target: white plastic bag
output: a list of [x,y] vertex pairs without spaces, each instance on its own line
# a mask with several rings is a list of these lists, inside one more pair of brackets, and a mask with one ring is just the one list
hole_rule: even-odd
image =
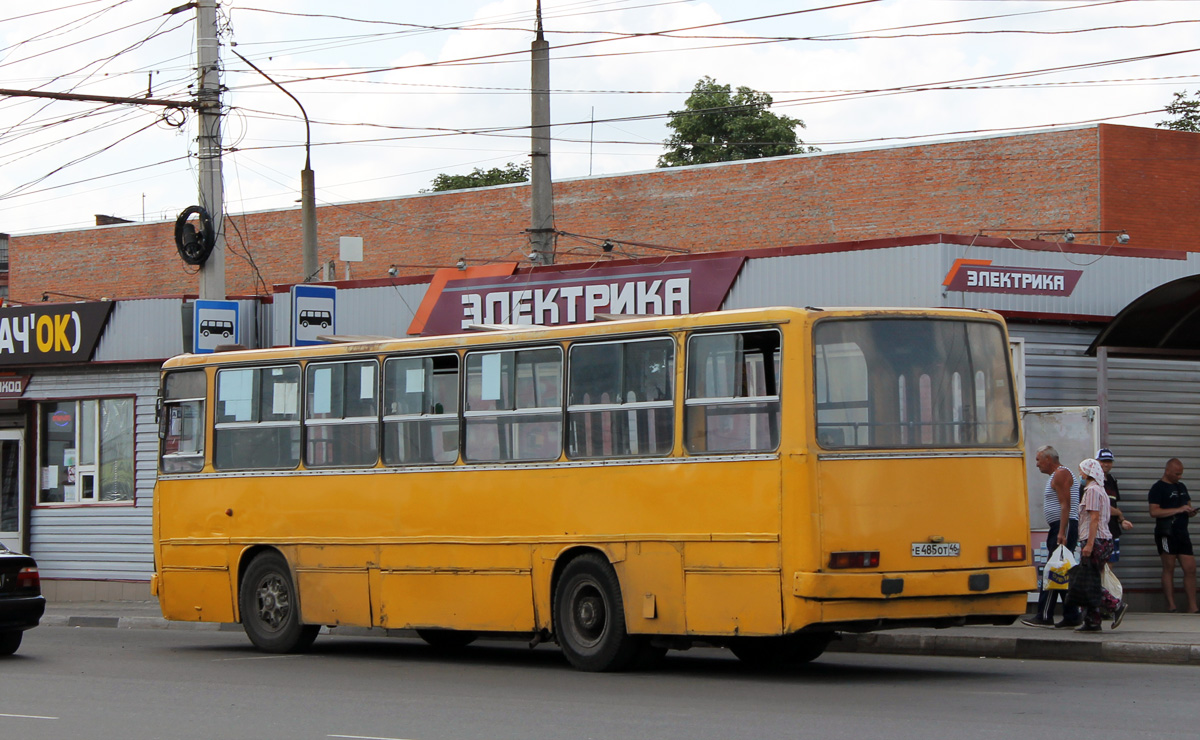
[[1064,545],[1058,545],[1048,560],[1043,571],[1043,590],[1059,590],[1066,591],[1069,586],[1069,571],[1078,564],[1073,553]]
[[1122,601],[1123,588],[1121,583],[1107,562],[1101,576],[1101,583],[1102,589],[1110,594],[1118,601]]

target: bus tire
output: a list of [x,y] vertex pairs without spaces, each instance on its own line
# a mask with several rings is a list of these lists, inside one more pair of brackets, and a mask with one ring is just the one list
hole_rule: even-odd
[[474,642],[477,638],[475,632],[444,629],[417,629],[416,633],[422,640],[432,647],[443,650],[455,650],[463,648]]
[[19,630],[14,631],[0,632],[0,656],[6,656],[14,654],[22,643],[23,632]]
[[755,637],[739,638],[730,643],[729,648],[739,660],[751,666],[759,668],[780,668],[792,665],[811,662],[823,653],[834,636],[830,633],[814,633],[790,635],[775,637]]
[[255,646],[264,651],[274,653],[302,652],[312,645],[320,629],[319,625],[305,625],[300,620],[298,597],[286,560],[278,552],[266,552],[255,557],[246,569],[239,591],[239,605],[243,627],[248,637]]
[[558,582],[553,603],[553,622],[556,638],[567,660],[577,669],[590,672],[616,671],[629,667],[639,653],[640,641],[627,633],[619,580],[609,564],[601,555],[592,553],[577,557],[566,565]]

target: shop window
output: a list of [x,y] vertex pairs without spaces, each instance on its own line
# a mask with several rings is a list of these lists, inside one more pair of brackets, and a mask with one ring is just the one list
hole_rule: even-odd
[[160,468],[163,473],[177,473],[198,472],[204,468],[204,457],[206,378],[203,369],[168,373],[164,379],[162,408],[160,412]]
[[134,456],[134,398],[111,398],[52,402],[39,404],[38,419],[39,451],[39,503],[88,503],[134,501]]
[[688,347],[685,434],[688,451],[695,454],[772,451],[778,446],[780,418],[780,332],[773,330],[691,336]]
[[673,392],[674,370],[674,340],[660,339],[578,344],[572,346],[570,352],[569,402],[567,412],[569,457],[576,458],[659,456],[669,454],[673,446],[674,413]]
[[269,367],[221,369],[217,372],[213,467],[222,470],[286,469],[298,467],[300,458],[300,368],[294,365]]
[[466,407],[464,413],[466,460],[476,462],[503,461],[552,460],[559,458],[562,446],[562,354],[559,348],[470,353],[467,357]]
[[373,466],[378,460],[378,363],[374,360],[310,364],[306,366],[305,401],[305,465],[312,467],[346,466],[355,467]]
[[450,464],[457,461],[459,444],[459,359],[456,354],[434,356],[390,358],[384,364],[384,461],[386,465]]

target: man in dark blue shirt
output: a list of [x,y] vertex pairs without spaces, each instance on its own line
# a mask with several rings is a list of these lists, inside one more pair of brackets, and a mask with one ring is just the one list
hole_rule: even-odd
[[1183,472],[1183,463],[1177,458],[1172,458],[1167,462],[1162,479],[1151,486],[1148,496],[1150,514],[1155,520],[1155,541],[1162,563],[1162,585],[1169,613],[1177,611],[1174,595],[1174,571],[1176,561],[1181,566],[1189,613],[1198,613],[1196,592],[1195,563],[1192,546],[1187,528],[1189,519],[1197,514],[1197,510],[1192,506],[1186,486],[1180,482]]

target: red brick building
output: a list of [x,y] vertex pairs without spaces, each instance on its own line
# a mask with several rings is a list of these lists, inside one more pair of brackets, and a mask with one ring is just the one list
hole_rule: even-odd
[[[614,255],[657,255],[656,246],[699,252],[837,242],[943,232],[1033,238],[1040,232],[1077,231],[1080,242],[1112,244],[1119,229],[1131,235],[1130,247],[1200,251],[1200,134],[1104,124],[968,140],[755,160],[560,181],[554,187],[558,262],[593,260],[606,255],[600,246],[607,238],[615,243]],[[516,185],[415,195],[318,207],[319,257],[322,264],[337,258],[339,236],[362,236],[366,261],[352,265],[353,278],[383,278],[394,264],[401,275],[425,274],[463,258],[470,264],[492,259],[517,260],[528,252],[529,186]],[[12,237],[10,296],[19,301],[39,301],[44,291],[96,298],[195,293],[199,281],[193,271],[177,259],[171,222],[106,226]],[[229,294],[267,293],[271,284],[298,282],[302,263],[299,209],[234,215],[227,226],[227,285]]]

